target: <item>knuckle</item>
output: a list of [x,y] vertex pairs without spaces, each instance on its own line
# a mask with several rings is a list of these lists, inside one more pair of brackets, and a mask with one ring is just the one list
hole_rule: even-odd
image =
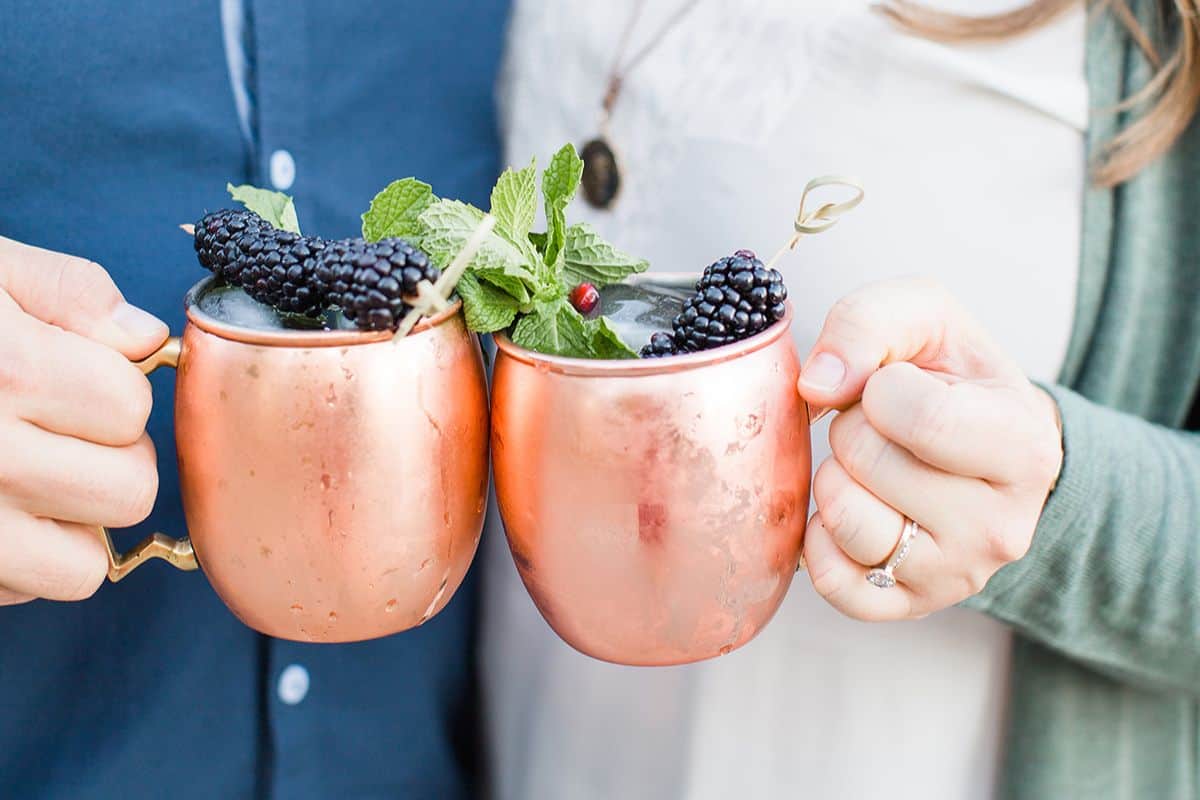
[[61,260],[59,269],[57,272],[58,298],[77,301],[83,298],[89,298],[107,291],[112,285],[107,272],[97,263],[81,258],[64,255]]
[[833,448],[835,455],[848,472],[862,480],[868,480],[875,472],[886,451],[887,443],[874,433],[865,422],[848,423],[842,426],[837,436],[838,443]]
[[991,574],[984,570],[976,568],[967,571],[962,577],[961,595],[960,599],[965,599],[976,595],[983,591],[991,577]]
[[34,381],[32,374],[31,365],[25,354],[23,347],[17,345],[14,340],[0,344],[0,395],[13,396],[29,394],[32,389]]
[[837,502],[837,482],[836,468],[830,459],[826,459],[818,468],[813,477],[813,495],[816,506],[821,513],[822,522],[827,528],[832,523],[830,517],[838,516],[834,513]]
[[152,390],[149,381],[134,367],[122,359],[113,374],[123,376],[118,386],[114,381],[114,394],[111,401],[111,408],[107,409],[109,429],[114,442],[119,445],[129,445],[135,443],[143,434],[153,406]]
[[1048,436],[1039,437],[1027,450],[1027,456],[1029,460],[1028,472],[1034,479],[1039,488],[1049,486],[1059,474],[1062,463],[1062,450],[1055,432],[1053,440]]
[[115,500],[113,526],[118,527],[129,527],[144,521],[152,512],[158,492],[158,475],[153,450],[141,448],[127,469],[123,486]]
[[[30,497],[33,480],[27,457],[21,454],[25,449],[25,444],[18,444],[14,448],[0,448],[0,497],[20,502]],[[0,429],[0,442],[16,442],[18,437],[12,426],[6,425]]]
[[823,501],[818,503],[818,508],[821,515],[822,522],[835,541],[843,548],[851,544],[858,535],[859,527],[854,521],[853,515],[849,514],[850,498],[850,493],[845,485],[838,485],[829,489]]
[[64,254],[60,255],[49,263],[44,278],[44,285],[48,300],[55,313],[50,322],[60,324],[70,319],[82,309],[111,305],[116,299],[116,289],[107,272],[95,262]]
[[62,584],[68,588],[60,599],[72,601],[84,600],[93,596],[103,583],[107,576],[107,563],[105,554],[97,541],[97,551],[76,567],[74,581]]
[[829,313],[827,323],[828,329],[835,337],[854,341],[868,339],[876,329],[878,316],[874,309],[874,304],[866,292],[858,291],[844,296],[835,302]]
[[811,580],[815,591],[828,602],[835,606],[839,606],[838,602],[841,594],[845,591],[845,586],[836,569],[829,568],[811,574]]
[[0,496],[8,497],[21,496],[23,487],[23,481],[13,461],[9,459],[0,459]]
[[1007,564],[1018,560],[1024,556],[1028,550],[1030,543],[1029,537],[1023,536],[1015,526],[1006,523],[986,524],[983,533],[985,551],[988,557],[999,564]]
[[131,389],[126,408],[134,429],[139,437],[144,432],[153,407],[153,399],[152,388],[149,382],[145,377],[138,373]]
[[910,427],[907,433],[908,439],[917,448],[931,448],[946,441],[954,434],[952,421],[949,414],[949,390],[926,395],[917,402],[911,416]]
[[107,576],[107,555],[99,538],[81,526],[70,525],[63,530],[75,539],[69,550],[59,557],[44,560],[33,567],[32,584],[38,596],[57,601],[75,601],[87,599],[97,591]]

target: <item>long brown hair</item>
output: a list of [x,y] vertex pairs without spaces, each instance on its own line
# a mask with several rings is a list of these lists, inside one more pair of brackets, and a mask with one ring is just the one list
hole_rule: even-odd
[[929,9],[911,0],[882,0],[877,9],[907,31],[931,39],[950,42],[992,41],[1017,35],[1044,26],[1078,2],[1089,2],[1097,10],[1107,10],[1119,19],[1156,72],[1146,84],[1124,100],[1116,111],[1137,106],[1144,110],[1107,143],[1093,164],[1093,179],[1100,185],[1113,186],[1125,181],[1170,150],[1189,125],[1200,106],[1200,0],[1160,0],[1165,30],[1170,31],[1169,54],[1164,57],[1152,36],[1139,23],[1126,0],[1034,0],[1012,11],[988,16],[966,16]]

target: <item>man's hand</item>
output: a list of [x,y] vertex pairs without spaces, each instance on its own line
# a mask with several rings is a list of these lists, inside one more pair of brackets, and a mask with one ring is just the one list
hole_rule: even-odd
[[106,577],[107,558],[95,526],[130,526],[149,515],[157,490],[156,453],[144,429],[152,404],[149,382],[129,360],[146,357],[169,334],[164,323],[125,302],[105,270],[86,260],[25,245],[0,237],[0,606],[40,597],[72,601],[89,597]]
[[[816,590],[846,615],[869,621],[925,616],[976,594],[999,568],[1022,557],[1029,548],[1042,509],[1063,461],[1061,438],[1054,399],[1035,386],[941,287],[918,279],[873,284],[842,299],[830,313],[800,378],[800,392],[812,406],[844,408],[829,430],[833,456],[821,464],[814,477],[813,492],[818,512],[809,520],[804,556]],[[887,560],[900,539],[905,515],[921,526],[907,557],[895,571],[897,586],[881,590],[864,579],[868,569]]]

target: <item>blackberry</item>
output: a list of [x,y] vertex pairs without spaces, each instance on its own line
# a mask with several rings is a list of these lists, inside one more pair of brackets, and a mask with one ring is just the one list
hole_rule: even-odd
[[[720,346],[744,339],[762,331],[785,315],[787,292],[780,272],[767,268],[750,250],[738,250],[733,255],[718,260],[705,269],[695,286],[695,293],[683,303],[681,313],[674,318],[670,338],[675,353],[695,352]],[[667,333],[656,333],[642,353],[643,357],[669,355],[661,337],[668,337]]]
[[194,244],[200,263],[230,284],[240,287],[253,298],[287,313],[319,317],[327,303],[325,285],[316,277],[316,258],[326,246],[323,240],[277,229],[250,211],[223,210],[204,216],[196,226]]
[[304,237],[292,232],[269,228],[257,232],[244,234],[235,240],[237,254],[231,263],[225,267],[223,276],[230,282],[241,287],[254,299],[272,306],[283,312],[314,317],[320,316],[327,304],[326,285],[317,277],[316,262],[325,247],[325,242],[317,237]]
[[224,209],[204,216],[194,225],[194,248],[201,265],[222,277],[223,268],[234,260],[236,253],[227,249],[233,239],[247,232],[256,232],[269,227],[268,223],[256,214],[247,210]]
[[652,335],[649,343],[642,348],[640,355],[643,358],[655,358],[669,356],[678,354],[674,339],[671,335],[664,332],[657,332]]
[[316,266],[316,277],[323,286],[327,287],[326,298],[329,304],[338,306],[359,328],[371,330],[395,329],[411,308],[404,298],[416,296],[419,282],[425,280],[435,284],[441,273],[424,252],[400,238],[389,238],[370,243],[360,238],[328,242]]

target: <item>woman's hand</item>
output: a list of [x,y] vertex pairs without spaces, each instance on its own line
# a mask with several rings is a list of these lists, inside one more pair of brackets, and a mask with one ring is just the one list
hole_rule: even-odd
[[93,263],[0,238],[0,606],[39,597],[71,601],[91,596],[106,576],[107,557],[95,526],[129,526],[148,516],[158,488],[154,449],[144,431],[151,404],[150,384],[129,359],[144,357],[167,337],[167,326],[145,312],[127,304],[105,271]]
[[[817,511],[808,524],[804,553],[815,589],[848,616],[871,621],[920,617],[956,603],[980,591],[997,569],[1022,557],[1029,548],[1039,516],[1061,466],[1062,448],[1056,405],[1050,396],[1032,384],[942,287],[923,280],[908,279],[874,284],[842,298],[832,310],[802,372],[798,389],[811,406],[845,408],[832,424],[829,437],[833,455],[820,465],[814,477],[813,492]],[[906,558],[895,571],[896,587],[882,590],[864,579],[869,568],[885,563],[899,542],[905,515],[921,526]]]

